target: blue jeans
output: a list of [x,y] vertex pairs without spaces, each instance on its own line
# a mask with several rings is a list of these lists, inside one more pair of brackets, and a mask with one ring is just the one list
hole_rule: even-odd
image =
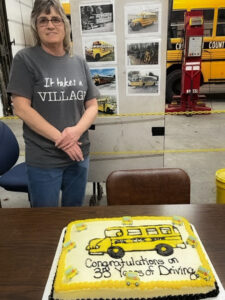
[[62,190],[62,206],[81,206],[85,195],[85,191],[86,187],[89,163],[89,156],[83,161],[77,162],[73,162],[71,166],[56,168],[43,168],[33,167],[29,165],[27,166],[28,178],[28,186],[30,199],[32,207],[57,207],[59,200],[60,190]]

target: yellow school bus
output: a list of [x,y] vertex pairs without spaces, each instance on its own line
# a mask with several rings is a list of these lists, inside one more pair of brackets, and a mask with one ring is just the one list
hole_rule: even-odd
[[102,97],[104,98],[100,98],[97,100],[98,104],[98,111],[109,114],[111,114],[115,113],[116,108],[116,104],[111,102],[109,97]]
[[93,76],[93,80],[96,86],[101,85],[107,84],[111,83],[115,81],[115,75],[104,75],[96,74]]
[[142,12],[133,19],[130,23],[130,25],[131,29],[136,31],[141,29],[145,27],[153,24],[158,20],[157,15],[156,13],[144,12]]
[[143,88],[146,87],[153,86],[157,85],[158,79],[158,77],[156,76],[149,76],[145,75],[147,76],[141,76],[135,77],[130,79],[128,83],[129,86],[137,88],[139,87]]
[[144,87],[153,86],[157,83],[156,82],[151,76],[147,76],[143,77],[139,77],[137,80],[130,80],[129,82],[129,86],[134,87]]
[[180,248],[185,249],[186,245],[182,239],[181,235],[177,227],[170,225],[167,224],[163,225],[135,226],[124,226],[112,227],[105,229],[105,238],[100,238],[92,239],[89,244],[86,248],[90,254],[99,255],[106,253],[113,258],[122,258],[125,254],[125,252],[140,251],[145,251],[154,250],[160,255],[164,256],[168,256],[173,254],[174,248]]
[[103,57],[107,55],[112,53],[114,50],[114,46],[106,42],[102,41],[94,41],[91,48],[86,48],[85,50],[85,54],[87,58],[90,57],[97,61],[98,60]]
[[168,29],[168,36],[170,43],[168,43],[167,60],[167,102],[171,102],[173,94],[180,94],[181,74],[181,67],[183,43],[184,27],[184,15],[185,11],[196,10],[202,10],[204,19],[204,45],[202,53],[201,83],[225,83],[225,0],[173,0],[173,10],[171,14],[171,23]]
[[69,0],[66,1],[60,0],[61,3],[65,13],[67,16],[70,16],[71,13],[70,4]]

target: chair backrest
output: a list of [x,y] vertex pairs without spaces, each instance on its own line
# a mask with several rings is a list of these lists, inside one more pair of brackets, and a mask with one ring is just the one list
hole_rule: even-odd
[[0,121],[0,175],[1,175],[8,171],[16,162],[19,156],[19,146],[16,138],[14,134],[10,128],[4,122]]
[[190,179],[188,175],[184,170],[177,168],[157,168],[155,169],[147,169],[123,170],[113,171],[108,177],[106,181],[106,187],[107,201],[108,205],[138,205],[161,204],[190,204]]

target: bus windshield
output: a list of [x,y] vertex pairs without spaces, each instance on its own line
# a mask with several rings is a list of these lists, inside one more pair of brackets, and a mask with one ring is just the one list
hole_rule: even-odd
[[[184,15],[186,11],[187,10],[173,10],[171,14],[171,38],[183,38],[184,34]],[[204,36],[212,36],[213,30],[214,13],[214,9],[199,9],[203,11],[204,27]],[[198,9],[194,9],[192,10],[196,10]]]

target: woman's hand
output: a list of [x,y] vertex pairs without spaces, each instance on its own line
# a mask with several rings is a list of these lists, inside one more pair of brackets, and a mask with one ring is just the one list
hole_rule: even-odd
[[80,134],[79,134],[77,129],[76,126],[72,126],[74,127],[68,127],[63,130],[61,134],[61,137],[56,140],[55,145],[57,147],[65,151],[66,150],[70,148],[72,146],[76,144],[81,145],[78,141],[80,137]]
[[78,161],[83,160],[83,156],[82,152],[80,148],[81,142],[80,144],[79,140],[81,136],[93,123],[97,115],[98,111],[98,106],[96,98],[94,98],[85,102],[85,111],[83,115],[79,121],[75,126],[65,128],[57,139],[55,139],[55,146],[67,153],[72,160],[76,160]]
[[76,161],[80,161],[84,160],[83,155],[83,154],[79,145],[77,144],[79,143],[75,143],[75,144],[65,150],[61,149],[66,153],[68,154],[68,156],[72,159],[70,160]]
[[72,127],[69,127],[65,128],[61,134],[61,136],[56,140],[55,145],[57,147],[67,153],[72,160],[80,161],[84,159],[83,156],[83,154],[80,147],[81,143],[79,142],[78,141],[80,137],[77,130],[76,131],[76,126]]

